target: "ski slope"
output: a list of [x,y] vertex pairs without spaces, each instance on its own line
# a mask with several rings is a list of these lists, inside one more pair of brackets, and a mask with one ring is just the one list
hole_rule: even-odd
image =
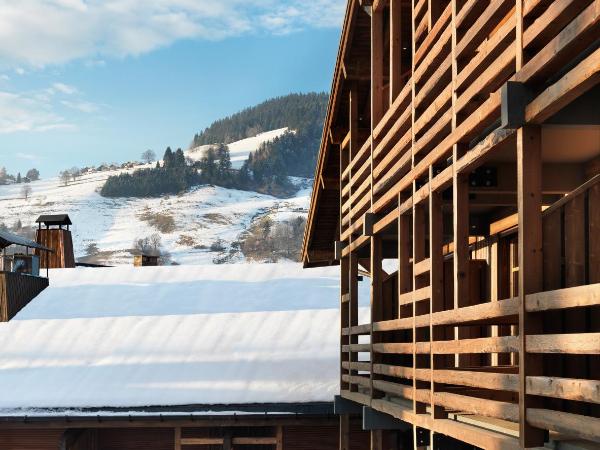
[[[253,137],[248,138],[228,144],[233,169],[239,169],[248,158],[250,153],[252,153],[258,149],[263,143],[270,141],[282,135],[288,131],[287,127],[279,129],[273,130],[261,133]],[[211,145],[202,145],[186,151],[186,156],[193,160],[197,160],[201,159],[207,149],[211,147]]]
[[[199,186],[181,195],[142,199],[134,198],[103,198],[98,193],[108,177],[147,166],[141,165],[131,169],[121,169],[85,175],[65,187],[57,177],[31,182],[32,194],[26,201],[21,194],[22,185],[12,185],[0,186],[0,222],[11,228],[19,219],[24,227],[34,227],[36,218],[42,214],[55,214],[68,213],[73,223],[72,232],[76,259],[84,258],[89,244],[95,244],[100,251],[91,262],[113,265],[132,265],[132,249],[134,240],[157,233],[161,235],[164,249],[171,253],[173,261],[179,264],[211,264],[217,258],[227,257],[228,262],[245,262],[244,256],[234,248],[239,236],[258,218],[267,215],[276,222],[306,215],[310,199],[311,181],[304,179],[292,179],[301,188],[292,198],[282,199],[253,192],[209,186]],[[167,232],[158,229],[143,218],[144,214],[171,217],[175,228]],[[259,135],[251,140],[255,146],[285,129]],[[225,248],[218,251],[211,251],[210,246],[219,240]],[[244,142],[249,139],[230,145],[235,149],[249,148]],[[244,153],[240,149],[237,158]]]

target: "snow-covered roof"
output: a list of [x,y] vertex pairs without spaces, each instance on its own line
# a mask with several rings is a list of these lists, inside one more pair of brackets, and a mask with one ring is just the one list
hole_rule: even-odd
[[[10,322],[0,324],[0,385],[5,387],[0,398],[0,416],[35,414],[48,415],[57,410],[62,414],[83,409],[141,408],[151,406],[204,405],[233,405],[263,403],[302,403],[331,401],[338,388],[339,335],[338,288],[339,267],[304,270],[297,264],[212,265],[208,266],[88,268],[53,270],[50,274],[51,286],[27,306]],[[368,284],[361,282],[361,297],[368,300]]]

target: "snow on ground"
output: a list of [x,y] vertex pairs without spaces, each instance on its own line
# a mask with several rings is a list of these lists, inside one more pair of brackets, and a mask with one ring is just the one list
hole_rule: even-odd
[[[233,168],[237,169],[241,168],[243,164],[248,158],[249,154],[257,150],[261,144],[272,140],[284,134],[288,129],[287,127],[279,129],[273,130],[261,133],[253,137],[248,138],[228,144]],[[186,151],[186,156],[194,160],[198,160],[202,157],[204,153],[211,145],[203,145]]]
[[[244,256],[232,246],[249,226],[253,220],[262,215],[268,215],[277,222],[306,215],[310,199],[311,180],[295,178],[291,180],[301,188],[293,198],[281,199],[257,193],[210,186],[201,186],[181,195],[147,199],[125,198],[110,199],[101,197],[98,193],[108,176],[132,170],[121,169],[85,175],[64,187],[58,178],[50,178],[30,183],[32,194],[28,200],[23,199],[20,193],[22,185],[0,186],[0,222],[10,227],[19,219],[24,226],[32,226],[39,215],[67,213],[73,222],[72,230],[76,259],[86,257],[86,247],[95,243],[101,252],[92,262],[114,265],[132,265],[131,249],[135,240],[160,232],[164,248],[171,253],[173,261],[182,264],[207,264],[226,256],[230,262],[245,262]],[[158,229],[141,216],[145,213],[170,217],[174,220],[174,229],[166,231]],[[223,250],[213,251],[210,246],[220,240],[225,245]],[[262,135],[274,135],[282,129],[256,136],[255,141]]]
[[[338,267],[302,270],[299,264],[281,263],[243,266],[237,265],[52,270],[50,274],[51,285],[11,321],[0,325],[0,386],[10,386],[0,397],[0,415],[65,414],[79,408],[99,408],[192,405],[226,405],[256,403],[300,403],[332,400],[339,387],[339,354]],[[359,297],[361,306],[368,305],[369,284],[360,282]],[[360,308],[361,324],[368,319],[368,308]],[[57,407],[61,412],[44,410]]]

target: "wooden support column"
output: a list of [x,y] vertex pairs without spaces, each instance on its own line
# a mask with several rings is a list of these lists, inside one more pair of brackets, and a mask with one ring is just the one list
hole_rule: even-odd
[[[431,189],[434,174],[433,167],[430,167],[429,178],[429,246],[430,268],[429,275],[431,291],[430,300],[430,313],[440,312],[444,310],[444,283],[443,238],[443,220],[442,201],[441,194]],[[431,371],[430,390],[430,396],[431,412],[433,419],[447,418],[443,407],[436,406],[434,401],[435,387],[433,380],[434,370],[446,368],[444,363],[446,359],[446,355],[435,355],[433,352],[433,345],[431,345],[430,362]],[[435,327],[430,323],[430,343],[434,341],[444,340],[444,330],[440,327]],[[432,431],[430,442],[433,442],[434,434]]]
[[371,115],[372,129],[378,124],[383,114],[383,23],[383,14],[381,9],[371,11],[371,18]]
[[283,450],[284,446],[283,437],[283,428],[282,426],[278,426],[276,432],[276,450]]
[[343,414],[339,416],[339,450],[350,450],[350,416],[347,414]]
[[402,53],[401,30],[401,0],[390,0],[389,4],[390,24],[390,50],[389,59],[390,63],[389,74],[389,80],[390,84],[389,93],[389,101],[390,107],[402,89],[402,82],[401,80],[403,67],[402,66]]
[[[350,328],[358,325],[358,257],[354,252],[349,255],[349,326]],[[349,334],[349,344],[358,344],[358,335]],[[349,352],[349,359],[350,363],[359,361],[357,353]],[[357,384],[350,384],[350,390],[355,392],[359,390]],[[355,370],[350,370],[350,376],[357,376],[358,372]]]
[[226,434],[223,438],[223,447],[222,445],[223,450],[232,450],[232,438],[230,434]]
[[340,304],[340,386],[341,390],[349,390],[349,384],[341,378],[345,371],[341,364],[350,361],[350,353],[342,350],[343,346],[351,344],[349,336],[342,333],[342,329],[350,326],[350,275],[350,266],[349,262],[350,258],[345,257],[340,260],[340,277],[341,281]]
[[174,450],[181,450],[181,427],[175,427],[174,432]]
[[541,129],[537,126],[525,126],[517,130],[517,164],[518,220],[519,296],[520,305],[519,314],[519,338],[520,342],[519,363],[519,428],[521,445],[525,448],[544,445],[544,431],[528,425],[526,414],[527,408],[539,407],[540,400],[526,395],[526,376],[543,375],[542,356],[525,352],[527,335],[543,333],[542,320],[534,313],[528,313],[525,308],[525,295],[541,291],[543,286],[542,271],[542,223],[541,208],[542,204],[541,193]]
[[[410,246],[410,232],[411,218],[409,214],[400,214],[398,218],[398,258],[399,262],[398,285],[398,295],[403,294],[412,290],[412,266],[410,260],[411,251]],[[398,304],[399,317],[403,317],[402,310],[404,309]],[[401,204],[401,197],[399,197],[398,203]]]
[[373,344],[381,342],[381,337],[380,333],[374,333],[372,325],[375,322],[380,322],[383,318],[383,292],[382,279],[383,275],[382,264],[382,241],[380,236],[372,236],[370,240],[371,242],[370,266],[371,278],[371,315],[370,364],[370,394],[372,399],[382,397],[381,393],[374,391],[373,384],[374,379],[379,378],[374,374],[373,367],[374,364],[378,364],[382,362],[382,355],[378,354],[373,351]]
[[[426,241],[426,236],[425,207],[421,204],[413,205],[413,292],[428,285],[428,280],[422,275],[417,276],[415,268],[417,264],[425,259]],[[428,305],[422,301],[417,302],[413,295],[412,305],[413,317],[412,335],[413,351],[413,370],[423,368],[423,364],[426,359],[426,355],[417,354],[416,349],[417,343],[423,340],[424,336],[423,329],[418,329],[415,325],[416,321],[416,317],[428,312]],[[413,410],[415,413],[422,414],[426,412],[426,404],[417,401],[417,389],[424,389],[426,383],[422,381],[418,381],[413,376]],[[416,181],[413,181],[413,199],[417,188]]]
[[[468,241],[469,235],[469,219],[468,176],[464,174],[459,174],[454,171],[453,178],[453,223],[454,243],[453,266],[453,278],[454,308],[457,309],[466,306],[470,304],[469,293],[469,262],[470,258]],[[455,355],[455,366],[459,367],[469,364],[470,359],[470,355],[466,354]],[[462,339],[470,337],[467,329],[459,327],[455,327],[455,339]],[[455,159],[458,154],[456,147],[454,151]],[[455,161],[452,167],[456,167]]]
[[382,430],[371,430],[370,435],[370,449],[373,450],[383,450],[383,434]]

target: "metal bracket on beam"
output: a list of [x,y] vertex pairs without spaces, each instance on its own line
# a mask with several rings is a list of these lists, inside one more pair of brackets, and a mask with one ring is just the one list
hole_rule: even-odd
[[361,405],[338,395],[334,396],[334,414],[339,415],[359,415],[362,413],[362,409]]
[[346,243],[341,241],[335,241],[334,244],[334,259],[338,261],[342,259],[342,252],[345,247],[346,247]]
[[531,95],[527,87],[522,83],[511,81],[507,81],[501,88],[501,127],[505,129],[514,129],[522,127],[525,123],[525,109],[530,99]]
[[363,430],[395,430],[404,431],[412,429],[412,425],[406,422],[404,422],[389,415],[363,405]]
[[419,427],[415,427],[416,431],[416,437],[417,447],[420,447],[429,446],[430,444],[431,439],[431,435],[430,431],[424,428]]
[[368,212],[364,214],[363,219],[363,235],[368,236],[373,236],[373,227],[377,219],[377,218],[376,214],[369,212]]

